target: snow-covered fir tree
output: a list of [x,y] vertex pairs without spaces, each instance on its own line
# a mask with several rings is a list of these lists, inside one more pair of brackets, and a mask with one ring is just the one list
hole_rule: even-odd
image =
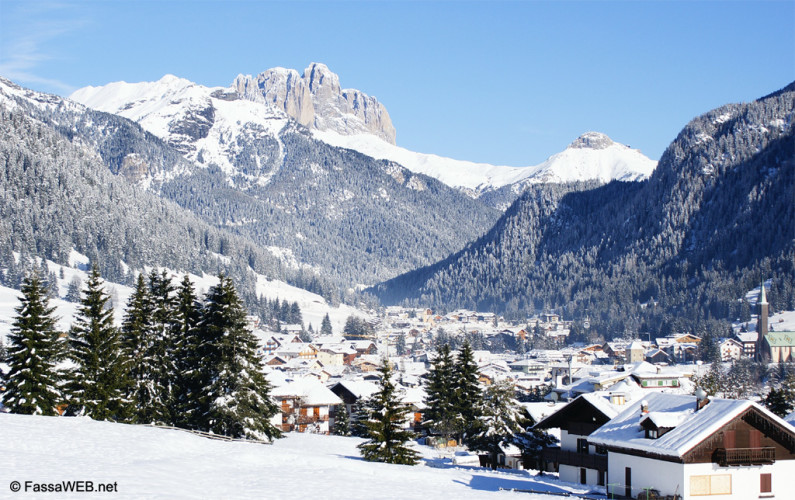
[[164,269],[159,273],[153,269],[149,275],[149,292],[152,302],[152,340],[148,347],[148,356],[151,360],[152,371],[151,376],[154,399],[153,404],[149,411],[151,422],[171,423],[173,418],[169,411],[172,407],[173,389],[173,380],[177,372],[174,353],[176,342],[174,338],[176,302],[175,291],[170,278]]
[[521,407],[519,414],[518,423],[520,430],[513,438],[513,442],[521,449],[522,453],[523,459],[527,460],[524,464],[524,468],[529,469],[541,469],[541,453],[544,447],[548,447],[558,442],[558,439],[552,435],[542,430],[534,428],[536,422],[525,407]]
[[161,416],[163,412],[161,397],[161,392],[157,384],[157,374],[160,370],[158,362],[153,356],[153,347],[156,341],[156,334],[153,322],[154,306],[150,290],[145,281],[143,274],[139,274],[136,283],[136,287],[128,302],[122,326],[122,341],[129,364],[129,371],[130,383],[128,389],[128,396],[133,404],[132,421],[138,423],[166,423]]
[[777,387],[772,387],[762,402],[770,411],[783,418],[795,409],[795,373],[790,372],[781,382]]
[[424,424],[448,439],[458,430],[460,421],[455,392],[456,385],[455,372],[455,364],[448,344],[444,344],[437,347],[436,356],[433,360],[426,385],[426,395],[425,403],[427,407],[424,414],[425,418]]
[[277,413],[278,409],[269,396],[269,385],[262,372],[262,361],[257,352],[256,338],[247,329],[246,312],[230,278],[220,274],[218,284],[209,290],[201,314],[199,324],[202,340],[201,348],[204,379],[202,394],[205,400],[199,420],[203,429],[218,434],[240,438],[271,439],[279,436],[281,432],[270,423],[270,418]]
[[352,432],[351,427],[350,415],[347,409],[347,405],[343,403],[343,404],[336,405],[335,409],[334,426],[332,432],[335,435],[346,436],[350,436]]
[[200,410],[201,373],[202,360],[200,356],[201,340],[199,329],[200,311],[201,305],[196,294],[194,286],[189,277],[185,275],[177,291],[175,318],[175,343],[174,360],[176,367],[171,413],[174,420],[174,425],[187,428],[195,428],[195,421]]
[[478,418],[480,414],[482,395],[482,391],[479,381],[479,373],[472,348],[468,340],[465,340],[457,356],[454,377],[455,382],[454,395],[455,406],[459,421],[457,425],[462,439],[465,439],[474,432],[478,425]]
[[321,324],[320,334],[325,336],[329,336],[333,335],[333,331],[330,319],[328,313],[324,317]]
[[402,356],[406,354],[407,351],[405,334],[401,331],[396,340],[395,348],[397,356]]
[[514,396],[514,390],[510,381],[503,380],[488,387],[485,392],[482,400],[480,414],[477,425],[472,433],[467,435],[465,442],[471,450],[489,453],[491,467],[496,470],[498,454],[502,453],[502,447],[513,442],[516,434],[522,430],[519,424],[519,405]]
[[4,396],[3,403],[11,412],[25,414],[48,415],[57,415],[57,405],[63,402],[61,391],[62,375],[57,367],[63,355],[63,347],[55,327],[56,319],[53,315],[55,308],[49,305],[49,293],[43,286],[38,274],[34,272],[23,279],[21,290],[20,305],[15,308],[16,314],[9,336],[6,361],[10,369],[5,379],[6,390]]
[[367,417],[364,422],[369,440],[357,445],[364,459],[370,461],[410,465],[415,465],[418,461],[418,453],[406,444],[414,438],[414,433],[404,428],[410,408],[401,401],[396,386],[392,380],[392,372],[388,360],[384,359],[379,370],[381,377],[379,390],[368,398],[368,407]]
[[106,307],[110,298],[103,289],[103,282],[97,268],[93,267],[76,315],[75,322],[70,330],[69,355],[75,366],[69,373],[68,391],[69,395],[69,413],[85,415],[97,420],[127,421],[131,411],[131,401],[127,396],[129,381],[129,363],[123,351],[120,333],[113,323],[113,311]]

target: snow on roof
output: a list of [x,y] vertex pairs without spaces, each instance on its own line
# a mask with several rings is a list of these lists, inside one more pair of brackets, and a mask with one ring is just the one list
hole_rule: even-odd
[[587,394],[583,394],[581,397],[586,400],[605,415],[610,418],[612,418],[619,414],[620,408],[618,408],[602,396],[594,393]]
[[[684,420],[658,439],[646,439],[644,431],[640,426],[640,408],[642,401],[635,402],[624,411],[589,436],[589,442],[599,445],[620,447],[675,457],[680,457],[749,407],[755,406],[752,402],[743,400],[713,399],[699,411],[695,412],[696,400],[695,396],[661,393],[651,393],[646,395],[644,400],[648,403],[649,414],[656,413],[654,422],[670,423],[674,420],[682,418],[682,414],[692,410],[691,417]],[[665,413],[672,415],[666,418]]]
[[332,405],[341,404],[342,400],[317,380],[313,378],[305,378],[286,383],[288,384],[272,389],[271,395],[276,398],[299,397],[304,405],[311,406]]
[[564,403],[534,402],[530,402],[528,403],[520,403],[521,406],[526,409],[535,422],[539,422],[543,419],[565,406],[568,403]]
[[338,383],[347,389],[352,394],[358,398],[367,397],[374,393],[378,390],[378,386],[372,382],[361,380],[343,380]]
[[742,342],[756,342],[758,339],[758,333],[754,330],[746,332],[737,332],[737,338]]
[[658,428],[673,428],[677,426],[695,411],[695,407],[681,412],[650,412],[646,417],[641,420],[641,423],[648,421],[652,423]]

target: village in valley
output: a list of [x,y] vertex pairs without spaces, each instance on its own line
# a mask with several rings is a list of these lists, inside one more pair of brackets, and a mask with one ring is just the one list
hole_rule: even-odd
[[[533,474],[558,474],[561,483],[593,486],[590,494],[645,498],[680,498],[684,495],[732,494],[731,498],[750,498],[746,495],[768,487],[795,462],[795,413],[774,415],[758,393],[705,392],[720,390],[710,375],[762,360],[788,373],[795,351],[795,316],[791,313],[770,315],[762,286],[752,298],[756,311],[750,322],[735,324],[735,335],[719,340],[720,363],[701,362],[701,338],[686,331],[659,338],[630,338],[586,344],[568,339],[574,323],[553,313],[540,314],[520,323],[510,322],[494,314],[463,310],[438,315],[432,309],[389,307],[367,321],[349,318],[345,331],[306,338],[301,325],[284,325],[280,334],[263,329],[253,320],[251,326],[259,339],[274,398],[281,409],[272,422],[284,432],[350,434],[350,426],[341,431],[338,421],[342,412],[345,426],[355,419],[358,405],[379,390],[381,359],[388,360],[402,402],[410,409],[403,423],[421,442],[453,465],[528,470]],[[508,383],[528,428],[543,438],[524,448],[508,435],[500,440],[498,453],[472,451],[441,431],[428,418],[428,395],[426,390],[443,344],[455,353],[465,342],[471,347],[482,388]],[[660,473],[668,470],[687,485]],[[578,327],[586,332],[590,326],[586,318]]]

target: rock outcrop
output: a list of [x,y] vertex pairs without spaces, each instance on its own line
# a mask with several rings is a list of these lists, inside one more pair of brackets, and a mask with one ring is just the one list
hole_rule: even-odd
[[354,89],[341,89],[338,75],[329,70],[324,64],[313,63],[305,69],[302,77],[296,70],[281,68],[270,69],[256,76],[238,75],[232,86],[242,98],[265,103],[284,112],[305,126],[319,130],[332,130],[342,135],[373,134],[394,145],[396,133],[386,108],[376,98]]

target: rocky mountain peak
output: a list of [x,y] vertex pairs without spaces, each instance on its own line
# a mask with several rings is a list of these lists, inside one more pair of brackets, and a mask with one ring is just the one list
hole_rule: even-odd
[[595,150],[605,149],[613,145],[614,143],[607,135],[597,132],[586,132],[579,137],[569,145],[569,148],[576,149],[597,149]]
[[305,126],[319,130],[331,130],[343,135],[371,134],[395,145],[395,130],[386,108],[375,98],[354,89],[341,89],[339,75],[332,72],[324,63],[312,63],[304,70],[303,77],[296,70],[281,68],[270,69],[256,76],[239,75],[232,85],[241,97],[258,102],[263,102],[284,112]]

